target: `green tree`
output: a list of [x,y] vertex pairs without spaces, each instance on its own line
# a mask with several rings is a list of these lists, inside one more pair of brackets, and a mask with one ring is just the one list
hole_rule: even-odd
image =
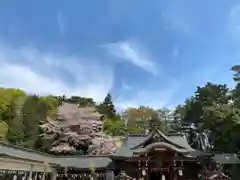
[[40,103],[42,103],[46,106],[47,110],[47,115],[50,119],[55,120],[56,118],[57,108],[59,104],[58,99],[54,98],[56,97],[50,96],[44,96],[39,98]]
[[[127,108],[122,114],[123,119],[125,119],[128,131],[131,132],[137,133],[138,132],[143,132],[148,129],[150,129],[153,125],[155,126],[160,124],[157,123],[159,123],[158,119],[155,118],[159,118],[157,110],[155,110],[149,107],[141,106],[138,108]],[[153,124],[151,124],[152,122]]]
[[105,98],[103,102],[97,106],[97,108],[100,114],[104,115],[107,118],[111,119],[116,117],[116,111],[113,103],[111,94],[108,93]]
[[31,148],[33,148],[38,137],[40,128],[39,127],[41,121],[47,118],[47,108],[45,104],[41,102],[37,96],[35,95],[33,96],[29,96],[27,100],[25,102],[22,108],[21,116],[23,124],[24,142],[24,146]]
[[21,111],[22,99],[15,96],[15,98],[12,98],[11,102],[8,106],[8,108],[6,111],[5,116],[6,122],[7,122],[9,127],[7,137],[8,141],[14,144],[22,145],[23,141],[23,124],[22,120],[20,116],[21,112],[19,111]]
[[4,121],[0,121],[0,141],[1,141],[5,140],[7,135],[8,131],[9,128],[7,123]]
[[234,72],[233,78],[236,82],[240,82],[240,65],[236,65],[232,66],[231,70]]
[[10,143],[19,145],[23,145],[24,137],[23,126],[22,119],[20,117],[16,117],[10,121],[9,124],[9,129],[7,135],[7,139]]
[[234,107],[230,104],[214,104],[216,105],[205,107],[204,109],[204,113],[203,120],[204,118],[203,128],[205,129],[209,129],[211,132],[211,138],[216,148],[220,149],[226,152],[238,152],[239,148],[240,148],[239,144],[240,121],[240,109],[238,109]]
[[238,123],[240,122],[238,117],[239,109],[234,106],[231,102],[232,97],[229,90],[226,85],[208,83],[202,87],[198,87],[194,95],[186,101],[184,105],[178,106],[175,111],[175,119],[179,118],[182,123],[196,123],[200,131],[206,130],[210,130],[210,137],[214,143],[217,148],[228,151],[232,150],[232,151],[236,150],[237,146],[238,138],[237,132],[239,129]]
[[2,120],[6,120],[6,113],[8,109],[8,107],[11,102],[12,97],[10,93],[5,89],[4,88],[0,88],[0,98],[1,96],[0,101],[0,119]]
[[78,106],[84,106],[82,107],[89,106],[95,106],[95,103],[93,99],[92,98],[88,98],[77,96],[71,96],[70,98],[66,98],[66,97],[63,99],[65,103],[66,102],[76,104],[80,105]]
[[148,123],[149,129],[154,129],[152,128],[156,129],[159,129],[165,132],[165,127],[166,129],[164,122],[165,121],[162,121],[157,113],[156,114],[152,114],[150,118],[149,119]]
[[197,91],[196,91],[194,96],[186,101],[186,103],[182,106],[177,108],[178,114],[180,110],[182,119],[183,117],[182,121],[185,122],[201,124],[203,120],[204,108],[205,107],[211,106],[215,104],[226,104],[230,101],[230,97],[229,94],[228,96],[229,90],[226,85],[221,85],[210,83],[208,82],[205,86],[201,87],[197,87]]
[[103,126],[104,132],[105,132],[110,135],[115,136],[120,136],[124,135],[126,130],[125,125],[125,121],[119,116],[115,116],[114,118],[110,119],[105,119],[104,124],[104,128]]
[[233,102],[237,108],[240,108],[240,65],[236,65],[232,67],[232,71],[234,72],[233,78],[236,82],[236,85],[232,92]]

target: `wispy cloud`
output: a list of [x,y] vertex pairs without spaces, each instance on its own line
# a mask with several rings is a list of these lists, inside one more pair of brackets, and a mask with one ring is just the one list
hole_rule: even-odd
[[138,89],[134,89],[134,93],[130,97],[128,93],[128,95],[124,97],[118,97],[115,101],[116,106],[118,110],[122,110],[129,107],[138,107],[142,105],[151,107],[156,108],[160,108],[164,107],[173,108],[177,105],[175,101],[174,102],[174,98],[179,89],[180,84],[179,83],[175,81],[171,81],[167,87],[168,88],[160,88],[162,87],[151,89],[146,88]]
[[64,27],[64,22],[63,13],[60,11],[58,11],[57,14],[57,22],[60,34],[63,34],[64,33],[65,25]]
[[122,86],[124,90],[129,90],[127,91],[134,89],[132,87],[128,85],[125,81],[122,81]]
[[[53,94],[56,95],[62,95],[64,94],[68,96],[75,95],[90,97],[97,101],[101,101],[112,88],[114,80],[112,70],[108,67],[98,63],[91,59],[86,59],[80,56],[69,56],[62,54],[57,54],[42,52],[36,49],[27,47],[23,48],[14,49],[2,44],[0,51],[0,86],[5,87],[20,88],[30,93],[35,93],[43,95]],[[88,73],[93,72],[95,73]]]
[[154,61],[150,60],[146,53],[142,49],[141,50],[137,44],[130,41],[120,41],[122,42],[113,43],[109,43],[103,46],[108,50],[108,52],[118,58],[126,61],[127,62],[131,63],[140,68],[154,75],[156,75],[158,72],[158,66]]

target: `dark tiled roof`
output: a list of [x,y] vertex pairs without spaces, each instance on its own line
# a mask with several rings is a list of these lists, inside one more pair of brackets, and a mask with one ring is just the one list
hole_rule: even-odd
[[222,164],[240,164],[240,161],[236,154],[224,153],[217,153],[219,154],[215,154],[213,158],[217,163]]
[[0,155],[3,155],[17,158],[22,159],[24,159],[29,160],[42,162],[50,158],[53,158],[50,155],[46,154],[36,151],[19,147],[14,145],[7,144],[2,142],[0,142]]
[[143,143],[144,141],[148,140],[150,136],[129,136],[126,140],[124,144],[125,147],[129,149],[135,148],[136,147]]
[[133,155],[133,150],[130,149],[124,146],[122,146],[117,152],[112,155],[114,157],[132,157]]
[[91,163],[94,164],[95,169],[96,168],[102,168],[106,167],[111,163],[111,159],[107,157],[95,156],[70,156],[72,157],[66,156],[60,156],[62,157],[56,156],[52,156],[47,154],[32,150],[23,148],[17,146],[11,145],[1,142],[0,143],[0,156],[7,156],[19,159],[34,161],[41,162],[46,162],[52,165],[54,165],[62,167],[68,167],[85,168],[89,168]]
[[150,150],[151,147],[154,147],[151,145],[156,145],[156,143],[152,144],[151,139],[156,135],[157,135],[161,136],[164,140],[165,142],[160,141],[157,143],[159,143],[172,149],[173,150],[174,150],[185,153],[195,151],[195,150],[191,148],[186,139],[180,134],[174,134],[164,135],[161,131],[157,130],[155,130],[144,136],[143,135],[139,136],[131,136],[127,137],[124,144],[119,150],[117,150],[119,151],[112,156],[121,157],[132,157],[134,152],[142,152]]
[[170,141],[174,144],[186,149],[191,150],[193,150],[186,139],[180,134],[176,134],[172,135],[171,134],[165,137],[169,138],[167,139]]
[[198,150],[197,150],[190,152],[187,156],[187,157],[191,157],[195,158],[200,157],[204,157],[204,156],[208,157],[212,156],[212,153],[203,152]]
[[125,136],[125,140],[123,145],[117,152],[112,155],[115,157],[132,157],[133,155],[133,151],[134,153],[133,149],[137,148],[139,146],[150,138],[151,138],[152,135],[151,134],[147,135],[141,134],[137,134],[133,135],[134,134],[130,135],[129,134],[126,138]]

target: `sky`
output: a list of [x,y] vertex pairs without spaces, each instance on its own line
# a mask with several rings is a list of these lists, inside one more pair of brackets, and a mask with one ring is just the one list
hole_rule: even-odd
[[2,0],[0,4],[0,87],[20,88],[30,93],[35,93],[41,95],[75,95],[93,98],[97,102],[101,102],[107,93],[111,93],[116,107],[122,109],[143,105],[158,108],[166,107],[172,108],[179,104],[183,103],[185,99],[193,94],[197,86],[201,86],[210,81],[216,83],[223,83],[233,87],[231,66],[240,63],[240,0],[200,0],[153,0],[149,1],[143,0],[91,0],[85,1],[73,0],[69,1],[63,0]]

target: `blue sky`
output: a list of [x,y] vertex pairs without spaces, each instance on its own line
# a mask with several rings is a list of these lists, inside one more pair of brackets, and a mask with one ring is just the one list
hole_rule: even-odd
[[0,2],[0,86],[21,88],[29,92],[33,92],[44,95],[51,93],[57,95],[64,94],[91,97],[100,102],[108,92],[112,93],[116,106],[121,109],[131,106],[148,105],[156,108],[165,107],[173,107],[177,104],[181,103],[195,91],[197,85],[202,85],[209,80],[218,83],[225,83],[233,88],[232,74],[229,69],[232,65],[240,63],[240,0],[203,0],[199,1],[193,0],[153,0],[149,1],[143,0],[91,0],[85,1],[73,0],[69,1],[57,0],[21,0],[6,0]]

